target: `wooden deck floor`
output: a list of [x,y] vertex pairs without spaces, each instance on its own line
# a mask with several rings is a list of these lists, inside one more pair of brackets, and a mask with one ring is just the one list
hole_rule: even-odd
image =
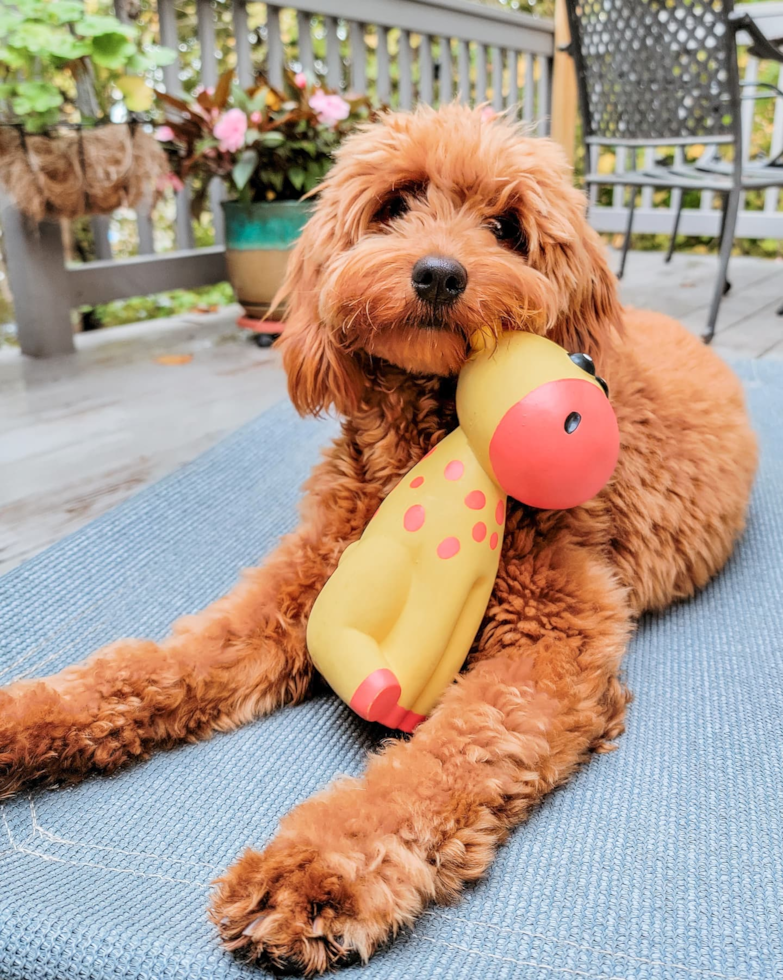
[[[238,308],[228,308],[215,315],[191,315],[78,336],[76,355],[45,361],[26,359],[13,350],[0,353],[0,572],[8,570],[192,458],[285,395],[285,381],[276,355],[259,349],[233,326]],[[783,299],[783,263],[739,258],[731,264],[732,291],[723,303],[715,347],[727,356],[783,357],[783,318],[774,314]],[[704,330],[716,259],[677,254],[669,267],[657,252],[631,254],[621,292],[626,303],[670,312],[698,334]],[[160,363],[160,356],[192,356],[186,363]]]

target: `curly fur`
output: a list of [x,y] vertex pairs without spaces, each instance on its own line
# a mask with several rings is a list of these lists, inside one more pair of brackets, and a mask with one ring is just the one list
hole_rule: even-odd
[[[589,351],[608,382],[623,438],[620,461],[612,483],[592,502],[568,512],[547,514],[512,505],[495,591],[466,669],[411,740],[395,740],[370,757],[364,777],[337,782],[290,813],[264,851],[249,850],[220,878],[210,911],[227,947],[248,959],[314,974],[356,957],[365,959],[432,902],[448,902],[485,873],[500,843],[546,794],[622,732],[628,694],[617,675],[635,618],[692,594],[723,566],[742,527],[757,457],[738,382],[726,365],[675,322],[657,314],[622,309],[598,239],[585,222],[584,205],[556,146],[526,137],[510,121],[486,121],[463,106],[388,116],[346,142],[289,265],[290,320],[281,345],[292,399],[302,414],[334,408],[344,416],[343,430],[307,483],[301,526],[261,568],[251,571],[234,591],[200,614],[181,621],[164,643],[123,640],[53,678],[14,684],[0,694],[0,797],[28,786],[66,782],[148,756],[152,749],[209,736],[307,696],[315,681],[304,644],[307,616],[319,589],[391,487],[454,425],[454,376],[465,359],[469,335],[479,325],[544,332],[566,348]],[[468,272],[468,290],[436,323],[414,296],[409,277],[414,261],[433,251],[458,258]],[[526,248],[513,249],[493,237],[491,218],[515,214],[526,236]],[[401,196],[407,212],[383,218],[388,196]]]

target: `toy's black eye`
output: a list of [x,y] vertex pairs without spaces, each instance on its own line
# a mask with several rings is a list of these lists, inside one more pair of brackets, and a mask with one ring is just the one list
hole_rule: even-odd
[[588,354],[581,352],[569,353],[569,357],[576,366],[592,376],[595,377],[596,373],[595,365],[592,359]]
[[581,415],[577,412],[571,412],[567,417],[564,424],[565,432],[570,435],[577,429],[581,421]]
[[596,376],[596,380],[602,388],[606,396],[609,397],[609,391],[608,386],[605,380],[601,376]]
[[490,218],[486,223],[486,227],[491,231],[500,244],[524,255],[528,254],[528,245],[527,238],[521,226],[518,216],[513,211]]

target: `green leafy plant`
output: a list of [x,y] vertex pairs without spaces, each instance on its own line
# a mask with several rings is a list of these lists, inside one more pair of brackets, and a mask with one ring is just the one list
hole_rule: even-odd
[[132,112],[146,111],[151,107],[155,94],[143,77],[144,73],[173,61],[177,54],[170,49],[153,45],[141,47],[138,27],[113,16],[87,13],[83,0],[26,0],[16,7],[0,6],[0,121],[21,123],[28,132],[41,132],[61,122],[92,124],[108,117],[115,100],[111,91],[118,89],[128,110]]
[[216,176],[226,181],[231,197],[244,201],[296,200],[319,184],[331,165],[333,152],[347,133],[375,114],[367,96],[339,95],[315,84],[302,73],[286,73],[283,91],[272,86],[262,77],[246,91],[233,82],[233,71],[224,73],[213,91],[202,90],[194,97],[175,98],[163,92],[157,95],[170,114],[156,134],[166,148],[176,183],[190,179],[194,188],[194,210],[200,211],[210,179]]

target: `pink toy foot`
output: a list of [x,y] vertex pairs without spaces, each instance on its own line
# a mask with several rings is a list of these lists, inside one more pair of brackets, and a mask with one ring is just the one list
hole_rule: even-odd
[[380,723],[390,728],[394,728],[410,733],[423,721],[424,717],[397,704],[401,694],[401,687],[393,672],[388,669],[380,668],[371,673],[358,687],[351,699],[350,706],[358,715],[366,720]]

